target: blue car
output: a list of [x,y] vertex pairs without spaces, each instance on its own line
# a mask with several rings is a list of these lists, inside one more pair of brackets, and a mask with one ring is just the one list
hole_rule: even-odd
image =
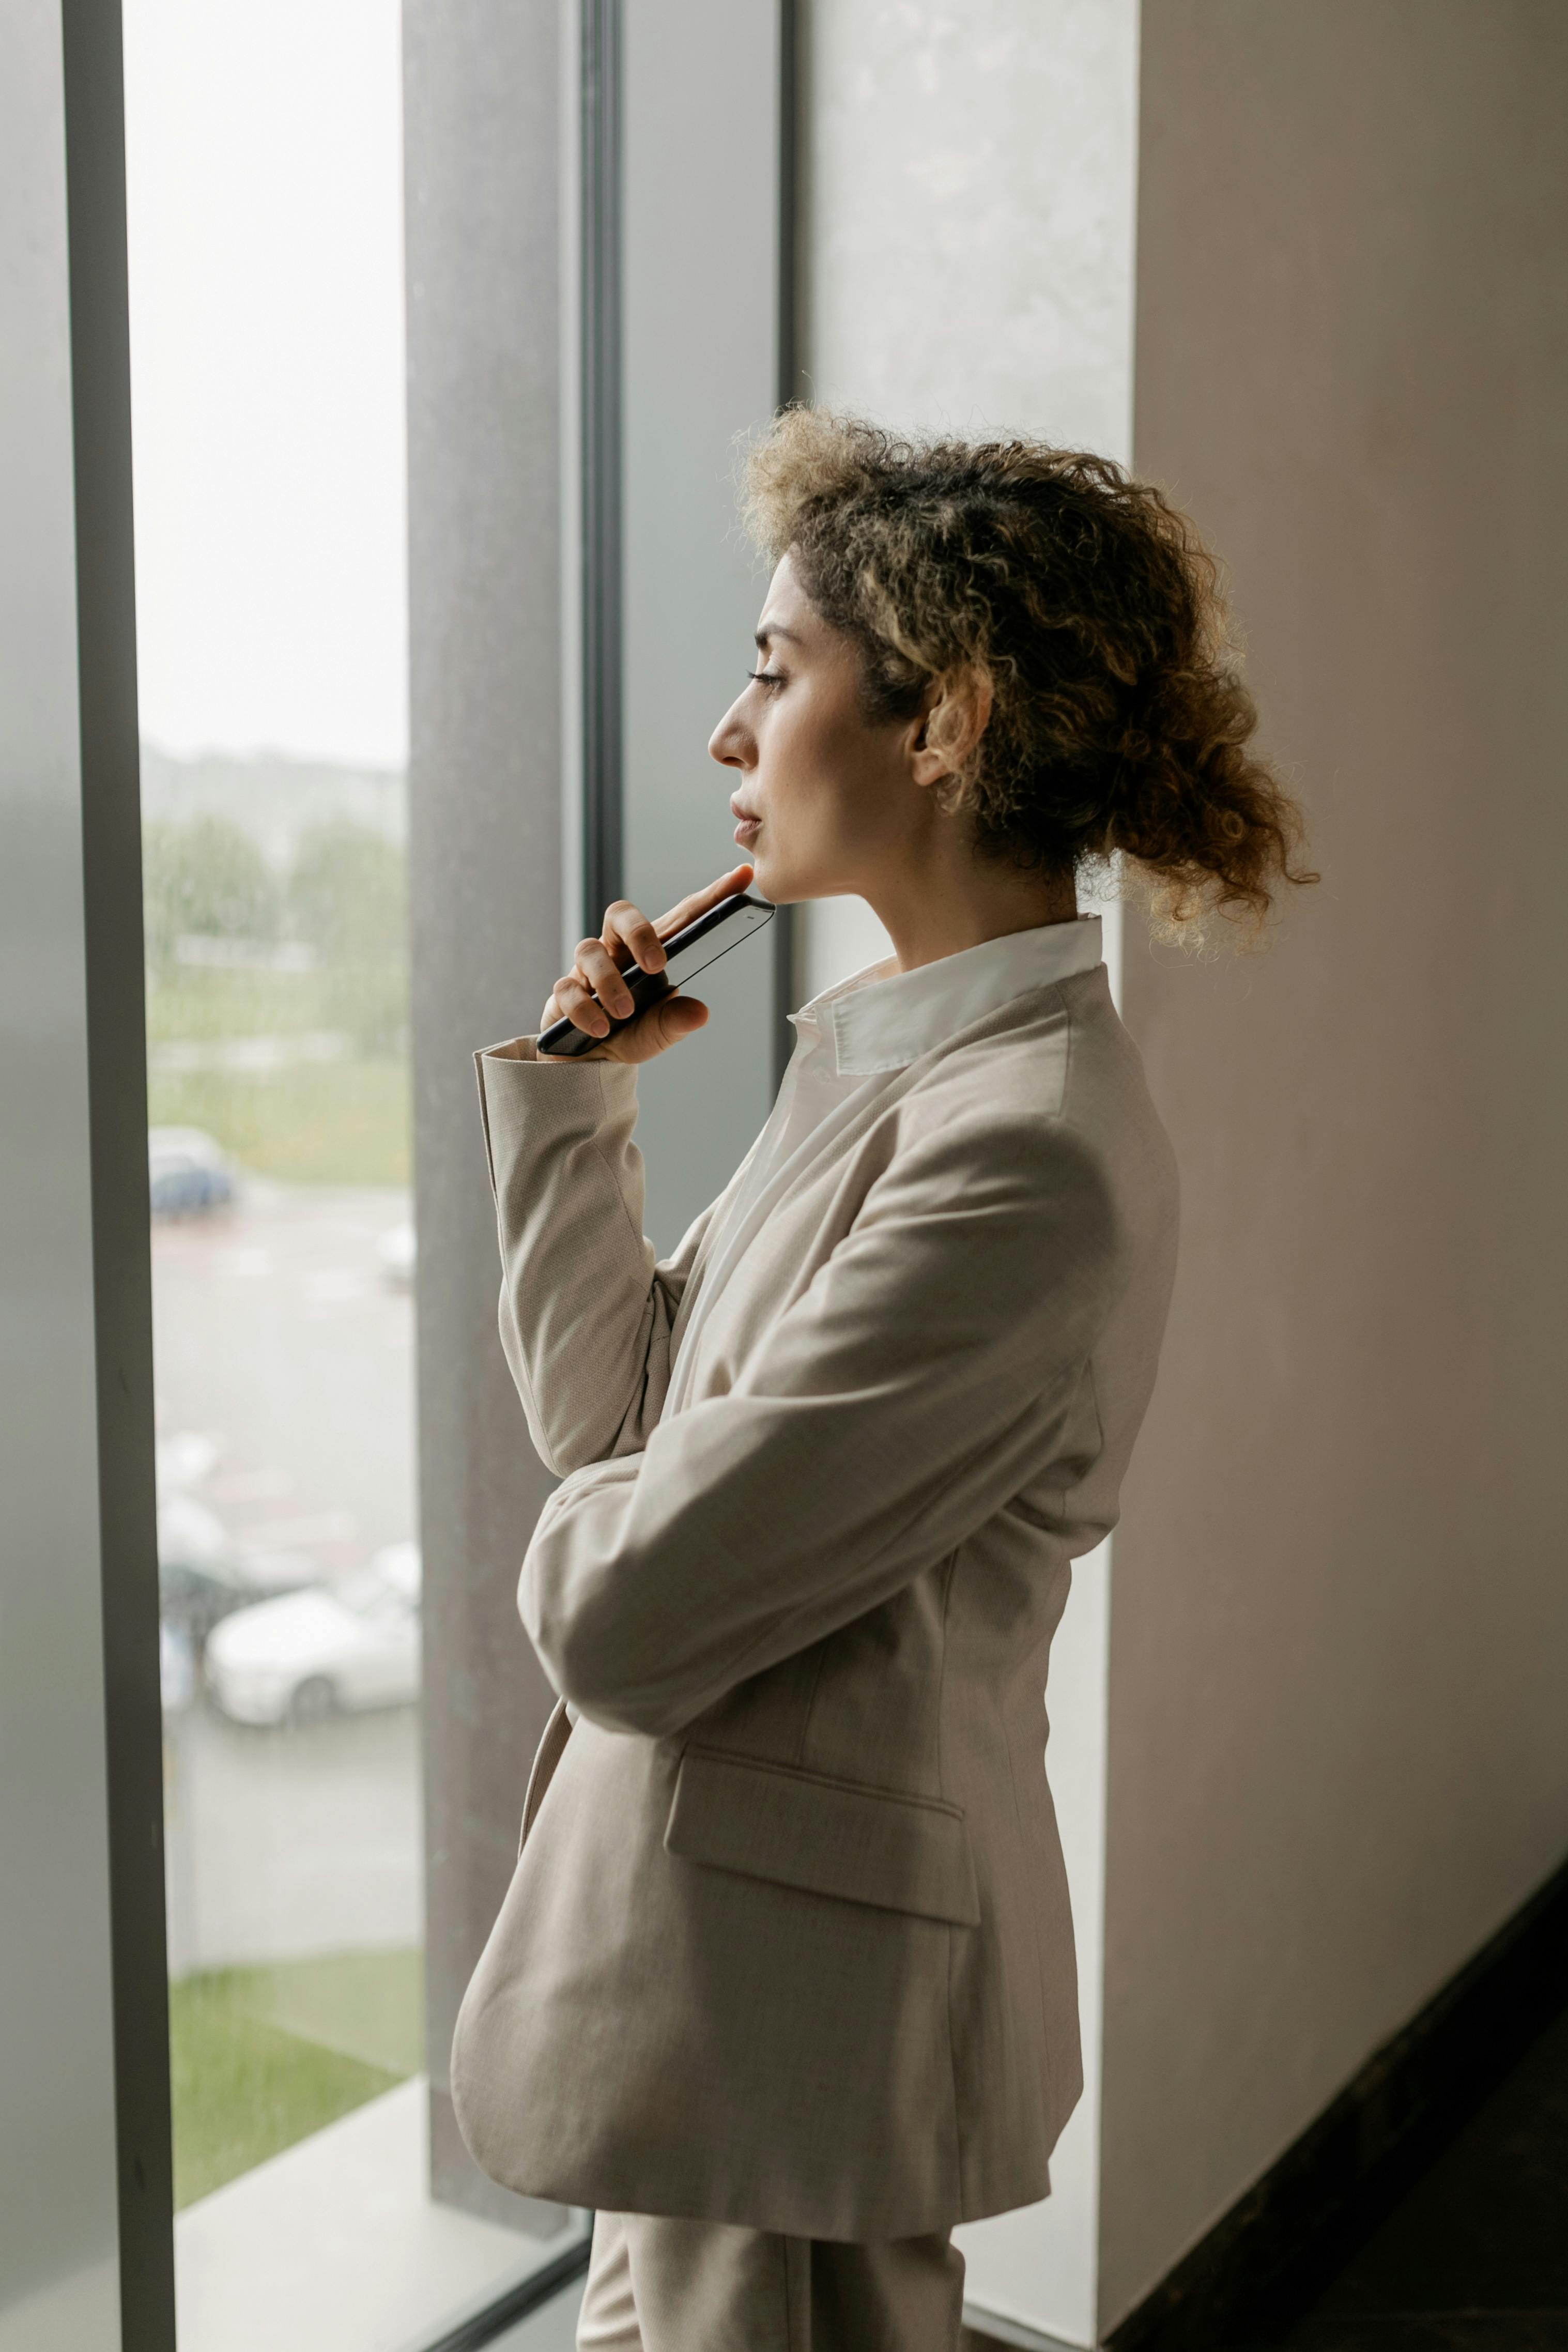
[[163,1217],[201,1215],[232,1203],[236,1189],[227,1158],[215,1139],[202,1129],[182,1128],[153,1128],[149,1130],[150,1193],[153,1215]]

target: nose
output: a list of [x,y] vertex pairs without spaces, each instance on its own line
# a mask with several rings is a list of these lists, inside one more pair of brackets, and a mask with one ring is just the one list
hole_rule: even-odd
[[711,735],[708,748],[710,756],[720,764],[746,771],[756,764],[754,738],[741,718],[738,700],[726,713]]

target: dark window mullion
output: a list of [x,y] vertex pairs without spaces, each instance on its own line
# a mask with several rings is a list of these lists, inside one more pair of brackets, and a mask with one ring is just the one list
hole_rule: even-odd
[[582,401],[584,926],[588,933],[597,931],[605,905],[621,894],[623,860],[622,781],[623,634],[621,337],[623,71],[621,0],[583,0],[581,248],[582,261]]

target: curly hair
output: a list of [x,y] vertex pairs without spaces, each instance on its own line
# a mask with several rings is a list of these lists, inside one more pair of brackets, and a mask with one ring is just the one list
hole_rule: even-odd
[[784,410],[748,456],[745,512],[753,537],[774,561],[789,552],[815,607],[860,648],[866,715],[874,722],[912,719],[933,682],[970,673],[990,682],[990,721],[952,784],[952,803],[970,814],[978,854],[1043,871],[1074,871],[1121,856],[1141,870],[1163,928],[1195,929],[1210,910],[1260,929],[1279,887],[1319,878],[1295,862],[1305,834],[1300,811],[1267,765],[1248,752],[1257,711],[1237,672],[1216,565],[1184,517],[1158,491],[1102,457],[1023,439],[984,445],[900,438],[856,418],[799,406]]

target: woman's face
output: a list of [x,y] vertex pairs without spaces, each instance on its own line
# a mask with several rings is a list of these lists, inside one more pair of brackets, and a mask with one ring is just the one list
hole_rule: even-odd
[[869,725],[860,705],[860,657],[852,641],[824,620],[805,596],[787,554],[773,576],[756,633],[758,661],[752,677],[710,739],[710,756],[737,774],[731,804],[737,820],[734,840],[753,864],[758,891],[776,904],[847,894],[867,895],[877,876],[931,814],[931,798],[910,774],[910,753],[920,730],[919,721]]

